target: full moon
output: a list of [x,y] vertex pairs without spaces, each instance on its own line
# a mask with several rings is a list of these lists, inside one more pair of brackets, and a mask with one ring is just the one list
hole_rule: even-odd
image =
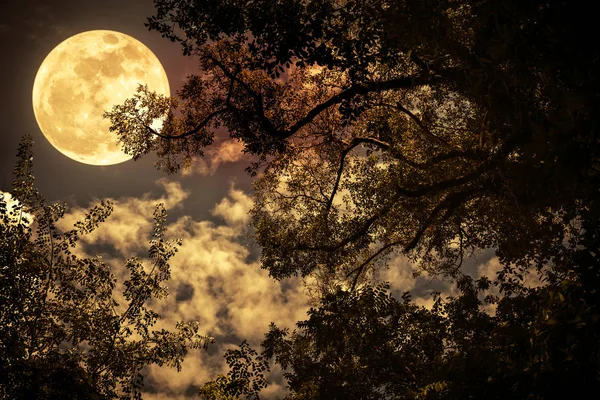
[[35,117],[42,132],[52,145],[63,154],[74,160],[91,165],[111,165],[130,160],[130,156],[121,151],[116,134],[109,131],[110,122],[102,117],[103,112],[111,109],[115,104],[121,104],[134,94],[139,84],[145,84],[152,91],[168,96],[170,92],[168,78],[160,62],[150,49],[134,38],[119,32],[104,30],[96,30],[81,33],[71,37],[61,43],[50,52],[41,65],[35,78],[32,97]]

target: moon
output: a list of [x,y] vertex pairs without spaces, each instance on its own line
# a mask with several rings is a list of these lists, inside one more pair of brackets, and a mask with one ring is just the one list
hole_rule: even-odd
[[120,32],[105,30],[95,30],[81,33],[68,38],[53,49],[42,62],[35,78],[32,96],[35,118],[43,134],[56,149],[69,158],[86,164],[97,165],[110,165],[128,161],[132,157],[124,153],[119,146],[117,134],[109,131],[110,122],[102,117],[103,112],[111,109],[115,104],[121,104],[134,94],[139,84],[145,84],[152,91],[168,96],[170,92],[168,78],[160,62],[150,49],[136,39]]

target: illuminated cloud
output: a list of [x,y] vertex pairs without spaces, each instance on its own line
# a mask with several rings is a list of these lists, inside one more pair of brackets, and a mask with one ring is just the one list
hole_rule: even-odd
[[250,220],[249,212],[253,205],[253,200],[241,190],[237,190],[232,187],[229,193],[229,198],[224,198],[216,205],[212,211],[212,215],[222,217],[229,226],[244,226],[248,224]]
[[402,255],[398,255],[391,260],[386,268],[379,273],[379,279],[386,282],[389,282],[391,290],[401,293],[413,290],[416,284],[416,281],[413,275],[414,268],[412,264],[408,259],[408,258]]
[[246,157],[245,153],[243,153],[244,146],[240,141],[234,140],[225,140],[218,145],[209,147],[206,151],[204,157],[200,158],[194,158],[190,167],[183,170],[182,175],[187,176],[197,174],[205,176],[209,176],[214,175],[220,165],[228,163],[234,163],[240,161]]
[[[497,279],[497,274],[501,271],[503,266],[499,261],[498,257],[495,256],[486,262],[478,265],[478,275],[486,277],[493,281]],[[526,287],[530,288],[534,288],[538,287],[542,285],[539,274],[533,266],[532,266],[523,273],[523,277],[522,284]]]
[[[157,185],[161,187],[164,194],[157,198],[150,198],[149,194],[138,198],[110,199],[114,205],[114,210],[108,220],[101,224],[99,228],[90,235],[84,237],[81,242],[90,245],[106,245],[114,247],[118,255],[125,259],[136,254],[134,253],[145,250],[152,227],[153,223],[152,215],[157,203],[163,203],[166,209],[172,209],[180,206],[189,195],[178,182],[170,182],[164,178],[157,181]],[[74,208],[67,213],[61,223],[61,228],[68,229],[77,221],[83,218],[87,210],[82,208]]]
[[[210,351],[194,351],[189,354],[180,373],[165,367],[152,366],[148,370],[146,381],[150,388],[144,399],[174,399],[197,398],[196,391],[206,381],[227,370],[222,354],[224,350],[240,343],[245,338],[257,349],[271,321],[282,327],[294,328],[295,322],[306,318],[307,300],[301,281],[278,282],[269,277],[267,271],[261,269],[257,258],[245,243],[249,242],[246,236],[249,211],[253,203],[248,195],[232,186],[227,196],[214,206],[211,214],[223,220],[222,224],[184,216],[168,223],[166,238],[183,238],[183,244],[171,262],[172,279],[168,283],[171,296],[152,305],[162,318],[156,328],[173,328],[178,320],[196,320],[200,322],[200,332],[217,338]],[[162,179],[157,182],[163,193],[159,196],[144,195],[140,198],[114,198],[114,212],[95,232],[82,238],[77,250],[81,254],[95,255],[98,249],[105,251],[104,258],[113,266],[116,277],[124,277],[124,260],[133,255],[144,257],[153,223],[152,213],[156,204],[162,202],[168,210],[179,207],[190,195],[179,183]],[[77,208],[70,211],[62,224],[64,229],[69,229],[75,221],[83,217],[85,210]],[[281,393],[282,387],[274,384],[269,390]]]
[[[256,349],[272,321],[281,327],[294,328],[296,321],[307,319],[306,312],[309,301],[301,281],[288,280],[284,282],[273,281],[261,267],[255,253],[247,244],[248,212],[253,206],[252,200],[246,193],[232,186],[226,196],[215,204],[211,212],[218,222],[195,219],[189,216],[169,219],[166,236],[183,238],[183,245],[171,263],[172,278],[169,282],[170,298],[155,303],[152,307],[164,317],[155,328],[171,329],[180,320],[196,320],[200,322],[200,332],[216,338],[216,343],[208,351],[193,351],[186,358],[181,372],[164,367],[151,366],[147,371],[146,382],[149,390],[143,397],[152,400],[197,398],[197,389],[205,382],[228,370],[221,354],[246,338]],[[124,260],[133,255],[144,257],[152,227],[152,213],[156,204],[162,202],[168,210],[181,209],[183,203],[192,196],[180,183],[162,179],[156,182],[160,189],[159,195],[145,195],[140,198],[114,198],[114,213],[92,234],[84,237],[77,251],[94,256],[99,250],[106,251],[105,258],[115,269],[115,275],[122,279]],[[438,291],[445,295],[457,295],[456,286],[433,278],[424,274],[415,279],[413,275],[413,266],[405,256],[397,255],[390,258],[389,268],[379,271],[378,280],[390,282],[392,292],[397,297],[410,290],[416,303],[429,308],[434,304],[431,292]],[[474,264],[473,276],[493,276],[500,267],[497,258],[490,257],[488,261]],[[270,376],[277,381],[262,394],[265,399],[281,397],[285,391],[280,370],[276,369]],[[65,229],[84,215],[85,210],[76,208],[65,217]]]

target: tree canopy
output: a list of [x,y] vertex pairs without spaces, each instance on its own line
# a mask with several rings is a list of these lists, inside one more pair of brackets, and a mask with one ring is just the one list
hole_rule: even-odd
[[[156,14],[150,18],[147,26],[183,46],[184,53],[199,60],[200,73],[190,76],[175,99],[161,98],[141,87],[136,97],[106,113],[126,150],[137,157],[152,151],[159,155],[158,167],[170,172],[189,165],[214,141],[216,129],[222,127],[250,153],[258,157],[249,170],[260,175],[256,182],[253,218],[257,239],[263,250],[263,266],[276,278],[325,270],[348,278],[354,285],[392,252],[404,252],[424,270],[450,275],[457,275],[464,259],[478,249],[495,248],[503,263],[518,268],[551,264],[560,274],[573,267],[572,257],[578,245],[597,243],[590,228],[597,224],[598,148],[595,114],[598,110],[598,53],[595,46],[587,46],[581,38],[591,35],[593,24],[578,6],[557,1],[367,1],[295,0],[279,2],[267,0],[198,1],[156,0]],[[150,128],[152,120],[166,118],[160,133]]]
[[[286,400],[345,399],[558,399],[567,397],[580,398],[600,389],[598,374],[600,370],[599,310],[597,303],[587,300],[579,281],[567,280],[537,288],[525,289],[518,295],[482,300],[480,296],[488,290],[491,282],[485,278],[476,280],[466,277],[458,281],[459,295],[443,298],[438,294],[432,309],[416,306],[407,293],[400,301],[391,296],[384,285],[362,287],[352,291],[341,289],[324,295],[317,307],[310,308],[308,320],[298,322],[296,330],[292,331],[272,325],[263,342],[260,360],[270,360],[282,368],[290,391]],[[252,360],[242,358],[240,363],[229,362],[231,369],[227,376],[206,384],[200,392],[203,399],[234,399],[242,393],[258,398],[260,387],[252,387],[249,383],[262,379],[262,371],[251,369]],[[494,315],[482,310],[483,305],[492,302],[498,306]],[[243,355],[250,351],[242,345]]]
[[142,370],[151,364],[166,365],[179,369],[188,349],[205,347],[212,339],[199,334],[197,322],[180,322],[174,331],[152,330],[160,316],[148,306],[149,300],[165,298],[168,293],[164,284],[170,275],[169,260],[175,253],[178,241],[164,239],[166,213],[162,205],[158,205],[154,214],[155,223],[148,255],[151,266],[146,266],[135,256],[125,263],[129,276],[123,283],[124,290],[120,293],[111,266],[104,263],[101,257],[85,258],[75,255],[74,249],[81,236],[90,233],[111,214],[112,204],[104,200],[88,211],[84,219],[76,223],[71,230],[62,232],[55,224],[65,215],[65,204],[47,204],[34,187],[32,145],[31,137],[25,137],[20,145],[12,197],[0,193],[0,326],[0,397],[8,399],[140,399],[143,381]]

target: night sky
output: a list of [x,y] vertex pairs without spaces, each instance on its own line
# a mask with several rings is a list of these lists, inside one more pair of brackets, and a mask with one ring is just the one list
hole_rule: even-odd
[[[0,5],[0,44],[3,55],[0,68],[3,78],[0,82],[2,93],[2,110],[3,118],[2,131],[0,189],[5,190],[10,188],[16,149],[22,135],[31,134],[35,141],[35,169],[39,187],[46,198],[51,201],[71,199],[81,205],[85,205],[95,198],[122,196],[137,196],[143,193],[157,191],[155,181],[165,175],[153,168],[154,157],[150,155],[137,162],[131,161],[112,166],[100,167],[77,163],[54,149],[44,137],[36,123],[31,102],[31,91],[37,70],[48,53],[57,45],[71,36],[81,32],[98,29],[115,30],[129,35],[139,40],[152,50],[160,60],[168,75],[172,94],[180,87],[186,76],[195,70],[194,60],[183,56],[178,46],[160,37],[158,33],[148,31],[143,24],[148,16],[152,15],[154,8],[151,0],[63,1],[42,1],[24,0]],[[184,179],[187,188],[201,190],[202,196],[191,196],[192,205],[185,208],[197,210],[203,216],[200,210],[206,210],[226,193],[233,178],[240,187],[248,188],[249,181],[243,172],[243,164],[238,165],[224,165],[220,168],[218,177],[194,176]]]
[[[231,298],[236,291],[239,302],[253,303],[243,296],[249,282],[266,285],[264,290],[277,290],[273,302],[282,301],[280,284],[273,283],[258,266],[256,249],[250,248],[245,225],[246,213],[251,205],[248,196],[251,180],[244,172],[246,162],[226,162],[242,155],[223,156],[213,148],[197,172],[168,176],[154,168],[154,155],[149,155],[136,162],[132,160],[112,166],[95,166],[79,163],[63,155],[48,142],[37,125],[32,108],[32,87],[37,70],[48,53],[62,41],[80,32],[100,29],[117,31],[130,35],[148,46],[160,60],[168,75],[172,94],[180,87],[186,76],[195,71],[194,60],[183,56],[178,46],[147,30],[144,23],[154,10],[152,0],[46,1],[23,0],[0,4],[0,45],[3,55],[0,61],[3,123],[1,127],[2,143],[0,147],[0,191],[10,192],[17,147],[22,135],[29,134],[34,137],[34,171],[38,188],[48,202],[67,202],[71,208],[65,220],[65,227],[98,199],[111,198],[116,204],[115,211],[96,236],[85,239],[81,250],[90,255],[99,253],[112,262],[118,276],[123,260],[134,255],[144,255],[155,203],[164,202],[168,209],[170,222],[176,227],[186,224],[176,234],[183,237],[186,243],[173,263],[173,277],[169,302],[162,311],[167,329],[178,320],[200,319],[206,323],[204,333],[221,339],[204,355],[206,361],[187,361],[181,374],[165,369],[148,378],[148,398],[162,398],[195,397],[195,389],[218,373],[223,365],[221,354],[223,346],[239,343],[241,336],[258,340],[270,322],[268,315],[263,324],[241,329],[229,312],[243,314],[245,304],[235,307],[236,301]],[[197,280],[190,279],[187,268],[198,271]],[[187,305],[196,303],[191,311]],[[235,220],[238,212],[242,221]],[[303,310],[295,318],[303,317]],[[223,288],[226,282],[231,288]]]
[[[202,332],[215,337],[217,342],[208,352],[190,353],[181,373],[164,368],[150,368],[147,372],[147,398],[195,398],[196,388],[224,371],[223,350],[247,338],[254,345],[259,343],[270,322],[293,328],[295,322],[305,318],[308,299],[300,279],[275,282],[260,267],[258,250],[249,238],[248,213],[253,204],[250,195],[251,179],[243,172],[248,160],[231,143],[215,147],[188,173],[168,176],[153,167],[154,155],[148,155],[139,161],[101,167],[82,164],[68,158],[53,148],[38,128],[33,112],[31,96],[35,75],[46,55],[62,41],[80,32],[99,29],[119,31],[138,39],[153,51],[163,64],[169,78],[172,95],[180,87],[187,75],[195,71],[194,60],[183,56],[178,46],[147,30],[144,23],[154,10],[152,0],[65,0],[57,1],[11,0],[0,5],[0,77],[1,106],[0,190],[10,193],[17,146],[23,134],[34,136],[34,170],[39,190],[47,200],[67,202],[71,208],[63,223],[66,230],[98,199],[109,198],[115,202],[115,212],[98,231],[84,239],[78,250],[82,255],[102,254],[113,266],[116,276],[123,276],[122,263],[131,256],[144,254],[152,225],[152,211],[156,203],[164,202],[169,213],[169,235],[182,237],[184,245],[172,263],[171,297],[155,307],[167,328],[179,320],[200,320]],[[424,305],[431,301],[427,293],[438,289],[452,294],[453,287],[424,278],[413,279],[410,263],[399,258],[390,262],[393,267],[381,277],[390,282],[396,294],[412,289]],[[500,264],[487,252],[471,264],[482,274],[492,274]],[[281,385],[271,385],[264,398],[273,398],[284,389]],[[273,379],[280,383],[279,372],[274,370]]]

